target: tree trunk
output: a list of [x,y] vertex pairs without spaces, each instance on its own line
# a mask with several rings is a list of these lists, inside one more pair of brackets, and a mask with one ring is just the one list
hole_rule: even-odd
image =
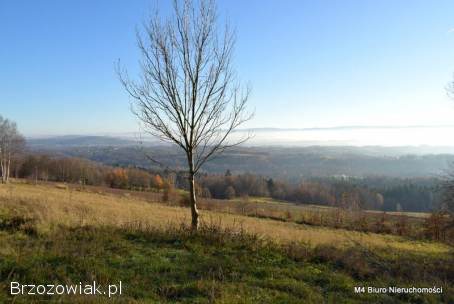
[[1,182],[2,184],[5,183],[5,164],[3,160],[4,159],[0,159],[0,163],[1,177]]
[[9,180],[10,174],[11,156],[9,154],[7,163],[6,168],[6,181],[8,184]]
[[193,230],[197,230],[199,226],[199,213],[197,207],[197,203],[195,187],[195,176],[194,167],[193,156],[192,151],[187,154],[189,169],[189,174],[188,178],[190,191],[190,200],[191,214],[192,220],[191,225]]
[[191,225],[193,230],[197,230],[199,226],[199,213],[197,207],[197,202],[195,190],[195,182],[194,173],[191,171],[189,175],[190,198],[190,203],[192,220]]

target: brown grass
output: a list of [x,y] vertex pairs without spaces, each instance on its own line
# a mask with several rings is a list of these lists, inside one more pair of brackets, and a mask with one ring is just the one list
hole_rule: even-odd
[[[139,223],[148,226],[159,227],[171,225],[178,225],[184,222],[189,222],[190,213],[187,208],[165,205],[144,195],[133,195],[128,192],[123,193],[89,189],[77,189],[73,187],[65,188],[54,184],[38,185],[33,185],[22,183],[16,183],[7,185],[0,185],[0,212],[12,212],[38,219],[38,228],[44,231],[55,225],[61,224],[69,226],[86,225],[98,225],[121,226],[133,223]],[[304,242],[314,245],[335,245],[341,247],[360,244],[369,248],[377,247],[398,249],[424,253],[443,254],[448,253],[453,247],[440,243],[434,242],[412,241],[401,237],[395,236],[303,225],[295,223],[205,210],[201,210],[201,219],[206,223],[216,223],[224,227],[229,227],[233,229],[242,229],[282,242]]]

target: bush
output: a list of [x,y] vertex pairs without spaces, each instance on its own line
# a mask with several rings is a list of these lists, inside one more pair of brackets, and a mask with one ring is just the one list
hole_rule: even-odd
[[179,201],[179,206],[182,207],[189,207],[190,205],[190,198],[189,194],[185,193],[186,194],[182,194]]
[[231,199],[235,198],[236,194],[235,190],[232,186],[228,186],[226,189],[225,193],[224,195],[226,199]]
[[170,182],[166,181],[163,186],[163,193],[162,198],[163,202],[169,202],[170,198],[174,192],[174,190],[173,186]]

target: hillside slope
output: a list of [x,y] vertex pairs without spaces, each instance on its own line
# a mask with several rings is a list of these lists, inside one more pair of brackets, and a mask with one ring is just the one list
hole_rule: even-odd
[[[51,282],[65,284],[96,281],[103,285],[123,281],[124,293],[109,300],[106,296],[15,296],[15,303],[32,303],[41,300],[70,303],[104,303],[112,300],[118,303],[258,303],[357,303],[372,302],[403,303],[419,301],[423,303],[454,302],[454,271],[453,248],[442,243],[414,241],[393,236],[307,226],[284,222],[202,210],[203,229],[198,234],[191,233],[183,224],[189,222],[189,211],[185,208],[169,206],[125,193],[89,192],[82,189],[76,190],[60,185],[32,185],[17,183],[0,187],[0,303],[12,300],[8,292],[9,282],[14,281],[42,284]],[[354,294],[354,286],[402,286],[432,287],[443,286],[443,295],[382,295]]]

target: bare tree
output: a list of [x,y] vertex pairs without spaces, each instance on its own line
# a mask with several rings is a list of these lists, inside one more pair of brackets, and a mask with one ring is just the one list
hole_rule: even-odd
[[[449,224],[445,228],[446,230],[454,228],[454,164],[451,164],[449,169],[446,174],[443,178],[441,185],[442,203],[441,210],[447,212],[450,218]],[[454,100],[454,79],[446,86],[446,90],[449,97]]]
[[454,101],[454,78],[453,76],[453,80],[450,81],[445,87],[446,92],[449,98],[453,99]]
[[14,158],[17,154],[23,148],[24,140],[23,136],[18,132],[16,123],[13,122],[0,116],[0,163],[1,179],[1,183],[7,183],[9,180],[11,163]]
[[233,140],[230,135],[239,126],[251,118],[252,114],[246,113],[246,104],[250,91],[249,87],[243,88],[237,80],[232,65],[232,54],[235,43],[235,35],[226,22],[223,29],[218,29],[216,7],[214,1],[202,0],[195,2],[188,0],[182,2],[175,0],[173,16],[163,22],[158,13],[145,24],[143,32],[137,32],[138,47],[141,53],[141,71],[139,79],[134,81],[129,78],[127,72],[118,65],[117,70],[123,85],[132,98],[132,110],[142,124],[146,132],[164,141],[174,143],[186,153],[191,207],[192,227],[197,230],[199,223],[199,215],[196,202],[195,185],[195,178],[203,164],[228,148],[242,143],[249,139],[249,135]]
[[441,191],[441,201],[442,205],[440,206],[441,211],[446,211],[451,213],[454,214],[454,164],[450,164],[449,169],[446,170],[445,174],[441,177],[442,179],[439,190]]

